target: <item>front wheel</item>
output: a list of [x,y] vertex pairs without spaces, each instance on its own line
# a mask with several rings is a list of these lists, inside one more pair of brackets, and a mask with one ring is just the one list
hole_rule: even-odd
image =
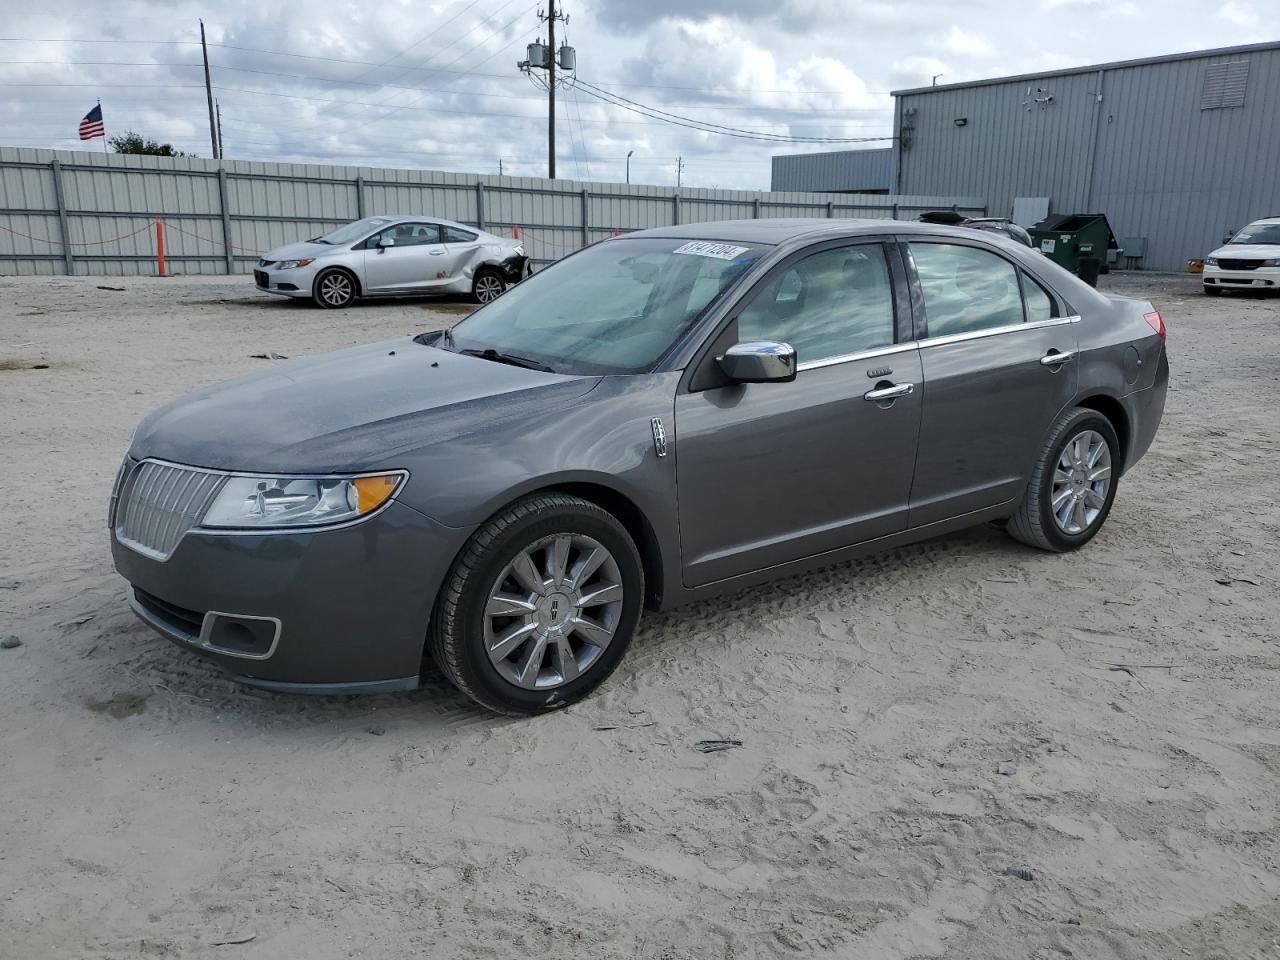
[[532,714],[561,707],[585,697],[606,679],[624,655],[639,617],[644,593],[643,567],[637,549],[625,528],[607,511],[581,498],[551,493],[521,499],[482,526],[470,539],[449,574],[437,602],[428,637],[428,649],[438,666],[463,693],[487,708],[506,714]]
[[1020,506],[1006,526],[1011,536],[1031,546],[1054,552],[1065,552],[1079,548],[1095,536],[1105,522],[1115,497],[1120,465],[1120,450],[1117,435],[1110,421],[1096,411],[1077,407],[1064,414],[1051,429]]
[[476,303],[485,304],[494,301],[505,292],[507,284],[505,279],[497,270],[485,269],[476,273],[473,283],[472,296]]
[[356,284],[352,275],[341,269],[333,269],[320,274],[316,279],[313,291],[313,300],[318,306],[328,309],[342,309],[350,306],[356,299]]

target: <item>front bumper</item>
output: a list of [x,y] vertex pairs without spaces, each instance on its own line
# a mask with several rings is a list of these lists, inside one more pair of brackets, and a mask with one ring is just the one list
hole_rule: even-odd
[[1214,286],[1226,289],[1257,289],[1269,290],[1280,289],[1280,267],[1263,267],[1247,270],[1231,270],[1220,267],[1205,265],[1202,275],[1202,283],[1206,286]]
[[411,689],[417,685],[428,623],[436,593],[467,532],[438,524],[397,501],[365,521],[327,529],[262,533],[190,531],[165,561],[154,560],[121,543],[113,531],[112,550],[116,569],[129,583],[129,602],[139,618],[171,641],[211,661],[244,682],[269,689],[293,692],[348,693]]
[[257,289],[264,292],[297,298],[311,298],[313,286],[318,267],[314,262],[306,267],[285,269],[266,268],[256,265],[253,270],[254,281]]

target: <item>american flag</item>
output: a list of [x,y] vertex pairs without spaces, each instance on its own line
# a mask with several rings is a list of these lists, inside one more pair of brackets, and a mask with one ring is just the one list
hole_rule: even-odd
[[79,139],[83,141],[106,136],[103,120],[101,105],[97,104],[85,116],[79,124]]

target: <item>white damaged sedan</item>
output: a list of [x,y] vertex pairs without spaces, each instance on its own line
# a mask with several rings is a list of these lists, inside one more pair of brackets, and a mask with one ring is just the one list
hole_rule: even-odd
[[527,275],[530,263],[519,240],[504,238],[453,221],[411,216],[380,216],[361,219],[317,238],[273,249],[256,262],[253,276],[258,290],[295,298],[309,298],[323,308],[345,308],[361,297],[403,296],[433,293],[470,295],[477,303],[489,303]]

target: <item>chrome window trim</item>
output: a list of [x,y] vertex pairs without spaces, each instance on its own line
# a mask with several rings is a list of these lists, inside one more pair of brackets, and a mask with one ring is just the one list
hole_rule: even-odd
[[946,345],[1027,330],[1033,330],[1076,323],[1081,319],[1079,315],[1052,318],[1045,320],[1012,324],[961,333],[926,338],[917,342],[921,348]]
[[910,341],[878,348],[816,360],[802,362],[797,365],[797,372],[864,360],[916,350],[920,344],[916,341]]

